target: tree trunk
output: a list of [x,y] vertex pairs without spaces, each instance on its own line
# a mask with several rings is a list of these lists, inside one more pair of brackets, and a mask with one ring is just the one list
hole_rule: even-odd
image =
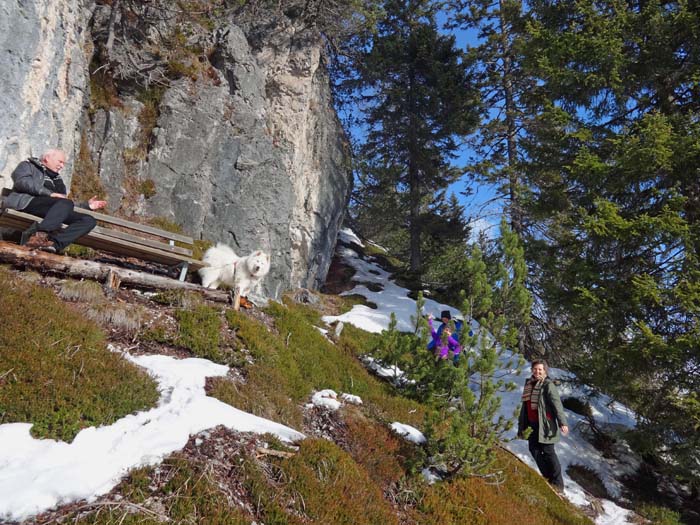
[[499,10],[500,16],[500,21],[503,63],[502,85],[504,94],[506,132],[508,183],[510,207],[510,220],[513,231],[521,238],[523,229],[521,204],[519,200],[519,179],[517,171],[517,128],[516,105],[513,84],[513,79],[510,36],[508,25],[503,12],[502,3]]
[[[415,274],[420,273],[422,267],[420,214],[421,198],[420,177],[417,158],[418,156],[418,149],[416,133],[417,124],[409,126],[408,135],[409,142],[408,163],[409,205],[410,265],[410,271]],[[415,101],[413,97],[413,93],[415,82],[415,74],[412,65],[409,72],[408,85],[408,103],[411,120],[415,120]]]

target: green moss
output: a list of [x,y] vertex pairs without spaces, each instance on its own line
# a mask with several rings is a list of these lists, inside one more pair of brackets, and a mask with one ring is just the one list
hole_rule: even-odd
[[168,232],[182,234],[183,230],[182,226],[175,222],[163,217],[153,217],[148,219],[148,224],[160,229]]
[[194,355],[221,363],[223,356],[220,348],[222,321],[220,311],[215,308],[204,306],[198,306],[190,310],[181,309],[175,312],[175,316],[179,323],[178,332],[174,343],[190,350]]
[[88,247],[83,246],[76,244],[70,244],[64,251],[65,255],[70,257],[84,259],[91,259],[95,256],[95,251]]
[[214,245],[211,241],[203,240],[195,240],[192,249],[194,259],[201,260],[203,256],[207,249]]
[[146,179],[140,183],[139,188],[139,192],[147,199],[151,198],[156,195],[157,192],[155,182],[151,179]]
[[149,408],[157,402],[158,396],[155,382],[145,373],[116,354],[106,349],[104,334],[97,326],[60,302],[50,290],[24,282],[17,282],[6,270],[0,269],[0,318],[2,322],[0,333],[0,422],[32,422],[32,435],[70,441],[81,428],[109,424],[130,413]]

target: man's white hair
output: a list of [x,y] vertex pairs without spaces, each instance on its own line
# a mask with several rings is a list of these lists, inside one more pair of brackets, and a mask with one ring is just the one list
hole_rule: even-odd
[[44,152],[42,156],[41,155],[41,160],[56,156],[58,154],[62,154],[65,158],[65,153],[60,149],[53,148]]

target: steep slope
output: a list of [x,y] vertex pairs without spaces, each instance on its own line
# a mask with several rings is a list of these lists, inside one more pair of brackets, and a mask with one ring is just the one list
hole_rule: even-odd
[[[13,490],[3,490],[0,502],[4,519],[23,518],[22,523],[158,523],[166,519],[178,523],[462,523],[507,524],[516,515],[521,523],[589,523],[574,508],[559,499],[536,474],[506,453],[499,458],[506,482],[499,489],[476,477],[429,485],[420,473],[421,448],[392,434],[389,423],[400,422],[421,427],[423,407],[396,395],[388,384],[369,375],[358,358],[376,345],[376,336],[347,325],[339,337],[321,332],[321,313],[340,313],[336,304],[348,308],[340,298],[302,292],[263,311],[239,313],[203,302],[195,295],[169,294],[145,295],[124,289],[108,300],[89,284],[45,277],[37,284],[46,292],[57,291],[68,310],[92,316],[101,325],[110,344],[128,351],[132,362],[144,366],[161,382],[161,401],[156,409],[131,415],[111,425],[83,429],[70,444],[29,438],[27,424],[0,424],[0,445],[11,454],[0,462]],[[313,392],[330,388],[351,395],[336,411],[310,403]],[[247,431],[274,432],[286,439],[294,436],[277,423],[287,424],[307,437],[291,448],[272,435],[257,436]],[[22,460],[26,470],[12,475],[6,468],[24,449],[35,461]],[[206,381],[206,391],[213,397],[203,398],[186,385],[201,384],[201,373],[220,376]],[[10,273],[18,289],[33,293],[23,273]],[[203,354],[231,368],[222,376],[226,367],[202,360],[188,361]],[[245,422],[260,417],[277,421],[246,427]],[[97,488],[88,489],[97,473],[106,474]],[[135,471],[120,470],[126,455]],[[13,506],[19,501],[29,501],[34,510]],[[71,466],[60,459],[71,449]],[[243,414],[225,405],[232,405],[251,413]],[[217,422],[216,418],[226,412],[233,415]],[[169,387],[161,380],[172,373]],[[184,445],[183,433],[194,433]]]

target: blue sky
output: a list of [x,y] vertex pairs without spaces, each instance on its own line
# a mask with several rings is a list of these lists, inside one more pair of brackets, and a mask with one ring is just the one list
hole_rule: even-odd
[[[489,236],[496,236],[502,212],[502,201],[495,200],[496,188],[492,185],[483,184],[473,181],[461,180],[449,186],[448,192],[454,193],[465,208],[465,215],[474,221],[473,225],[474,233],[486,229]],[[476,29],[468,30],[441,30],[442,33],[455,35],[457,47],[463,50],[478,44],[479,40]],[[454,161],[454,165],[460,167],[465,166],[476,153],[465,144],[459,157]],[[438,16],[438,25],[442,27],[447,19],[441,12]],[[468,184],[473,194],[467,196],[463,195]]]

